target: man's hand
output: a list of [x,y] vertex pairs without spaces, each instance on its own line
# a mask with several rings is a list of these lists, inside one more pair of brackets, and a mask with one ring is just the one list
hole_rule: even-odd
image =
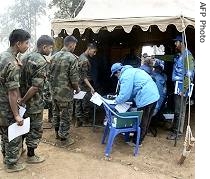
[[76,91],[75,89],[75,94],[79,93],[81,91],[79,87],[78,87]]
[[179,92],[179,95],[182,96],[183,94],[183,92]]
[[24,121],[23,118],[20,117],[20,115],[16,115],[18,116],[15,116],[15,119],[18,126],[22,126]]
[[19,105],[24,107],[25,106],[25,102],[23,98],[18,98],[17,102],[18,104]]
[[92,96],[95,92],[95,91],[92,87],[91,90]]

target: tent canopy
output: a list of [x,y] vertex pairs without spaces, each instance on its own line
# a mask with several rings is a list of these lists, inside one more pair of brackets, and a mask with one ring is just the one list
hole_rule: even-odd
[[96,33],[102,28],[106,28],[108,31],[112,31],[116,26],[120,26],[124,28],[125,32],[130,32],[133,26],[136,25],[140,27],[143,31],[147,31],[151,25],[157,25],[160,31],[166,31],[168,25],[173,24],[179,32],[182,32],[188,25],[195,26],[194,7],[194,0],[182,1],[184,0],[163,0],[159,1],[147,0],[113,0],[115,1],[107,0],[87,0],[83,8],[76,18],[72,19],[65,20],[61,19],[56,19],[52,21],[52,29],[56,35],[57,34],[60,33],[62,29],[66,29],[67,33],[71,34],[75,28],[78,28],[81,34],[84,33],[85,29],[90,28]]

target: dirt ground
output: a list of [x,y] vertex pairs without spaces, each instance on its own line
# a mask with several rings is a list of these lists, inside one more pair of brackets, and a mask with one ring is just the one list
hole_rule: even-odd
[[[194,148],[182,166],[176,165],[181,155],[183,148],[184,136],[179,140],[176,147],[174,147],[174,141],[170,141],[166,140],[167,132],[163,127],[158,130],[158,136],[156,137],[146,136],[143,146],[140,149],[140,154],[136,157],[133,156],[133,148],[124,142],[123,136],[118,136],[114,143],[111,155],[112,159],[109,161],[105,160],[104,153],[105,145],[101,144],[101,140],[103,132],[103,128],[98,128],[93,132],[92,127],[83,127],[77,128],[71,127],[71,135],[75,142],[73,145],[67,148],[60,148],[54,145],[56,141],[54,138],[54,133],[53,128],[49,129],[44,129],[43,139],[36,152],[41,155],[45,156],[46,160],[44,163],[34,165],[30,164],[26,165],[26,170],[16,173],[9,174],[4,171],[4,166],[2,162],[2,156],[0,156],[0,179],[45,179],[65,179],[69,178],[82,179],[103,179],[110,178],[125,179],[129,178],[142,179],[191,179],[195,178],[195,155]],[[45,125],[47,125],[47,112],[45,111],[44,117]],[[26,155],[26,153],[19,159],[24,162]],[[192,127],[194,132],[194,121],[192,121]]]

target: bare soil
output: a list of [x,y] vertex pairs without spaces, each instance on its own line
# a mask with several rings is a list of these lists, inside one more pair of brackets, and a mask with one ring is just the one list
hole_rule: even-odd
[[[168,132],[162,128],[158,130],[158,136],[156,137],[147,136],[140,150],[140,154],[136,157],[133,156],[133,148],[124,142],[123,136],[119,135],[114,142],[110,161],[105,160],[104,153],[105,145],[101,144],[101,140],[103,132],[103,128],[97,128],[94,132],[92,127],[83,127],[77,128],[71,127],[71,135],[75,142],[75,143],[67,148],[61,148],[55,145],[56,141],[53,128],[49,129],[44,129],[43,139],[35,153],[45,156],[46,161],[40,164],[26,164],[26,170],[16,173],[5,173],[4,166],[2,160],[2,156],[0,156],[0,179],[46,179],[65,179],[69,178],[88,179],[96,179],[100,178],[103,179],[110,178],[125,179],[129,178],[146,179],[191,179],[195,178],[195,153],[193,148],[190,154],[187,158],[182,166],[178,165],[177,164],[183,150],[184,136],[179,140],[176,147],[174,147],[174,141],[165,140]],[[45,125],[49,125],[47,122],[47,113],[45,110],[44,120]],[[19,160],[25,162],[26,156],[26,152]],[[194,131],[194,120],[193,118],[192,128]],[[104,116],[100,116],[101,119]]]

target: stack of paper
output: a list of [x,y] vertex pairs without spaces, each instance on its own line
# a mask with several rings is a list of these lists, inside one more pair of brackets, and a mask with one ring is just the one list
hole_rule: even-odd
[[115,107],[115,108],[119,113],[123,113],[127,111],[130,107],[130,105],[126,103],[122,103],[124,104],[117,104]]
[[[17,123],[14,123],[8,127],[8,136],[9,142],[15,138],[24,134],[28,133],[30,129],[30,119],[29,117],[25,119],[24,120],[23,124],[22,126],[18,126]],[[23,117],[26,111],[26,108],[25,108],[21,106],[19,106],[19,113],[21,117]]]
[[8,134],[9,142],[15,138],[29,132],[30,128],[30,119],[29,117],[25,119],[24,118],[24,122],[22,126],[18,126],[17,123],[15,123],[9,126],[8,130]]

